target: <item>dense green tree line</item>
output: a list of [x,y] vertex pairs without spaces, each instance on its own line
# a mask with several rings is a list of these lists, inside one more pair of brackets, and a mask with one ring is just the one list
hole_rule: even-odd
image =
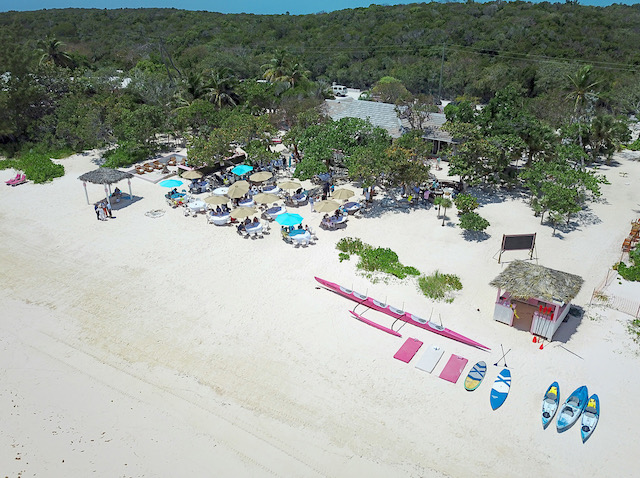
[[[543,99],[542,106],[557,100],[556,78],[576,69],[574,63],[588,62],[602,71],[602,98],[617,112],[636,104],[640,96],[633,93],[640,54],[635,46],[640,43],[640,6],[613,5],[605,8],[578,5],[574,3],[470,2],[466,3],[436,3],[360,8],[310,15],[227,15],[166,9],[125,9],[117,10],[71,9],[1,13],[0,18],[3,44],[21,48],[34,46],[48,37],[64,42],[69,50],[69,60],[79,66],[130,70],[142,60],[148,60],[164,68],[181,70],[225,67],[241,78],[259,77],[276,50],[292,52],[312,77],[366,89],[385,75],[397,78],[413,93],[439,94],[440,90],[440,66],[444,46],[442,95],[449,98],[464,94],[487,101],[496,91],[517,80],[529,96]],[[0,57],[0,69],[6,63]]]
[[[337,157],[352,177],[366,184],[410,185],[422,182],[428,172],[415,160],[425,156],[427,148],[412,134],[395,141],[366,123],[348,120],[330,122],[316,108],[325,97],[330,81],[370,88],[369,96],[398,104],[398,111],[418,130],[439,96],[459,99],[447,111],[451,132],[463,141],[451,165],[468,182],[514,183],[524,179],[512,166],[523,154],[530,170],[562,157],[583,169],[586,161],[609,155],[628,138],[628,128],[616,115],[634,113],[640,108],[640,92],[634,68],[640,57],[633,47],[640,34],[640,8],[633,6],[587,7],[571,4],[514,3],[418,4],[390,7],[377,6],[304,16],[226,15],[170,9],[109,10],[71,9],[0,14],[0,72],[0,147],[7,156],[37,151],[78,150],[108,145],[118,145],[107,153],[107,165],[119,166],[142,160],[176,138],[186,140],[191,156],[204,163],[215,163],[235,146],[246,147],[254,161],[269,160],[268,137],[278,129],[288,130],[285,140],[299,160],[298,175],[304,178],[325,171]],[[542,198],[536,198],[541,212],[556,211]],[[478,102],[489,102],[480,113],[473,108]],[[561,210],[568,216],[578,206],[574,204]]]

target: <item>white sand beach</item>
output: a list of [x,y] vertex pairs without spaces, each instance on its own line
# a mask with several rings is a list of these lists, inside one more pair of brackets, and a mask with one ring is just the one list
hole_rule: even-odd
[[[620,247],[632,220],[640,217],[640,162],[635,155],[616,154],[614,163],[601,169],[612,184],[603,186],[603,197],[556,234],[534,216],[524,199],[513,195],[483,196],[479,213],[490,221],[488,240],[467,242],[457,226],[441,226],[435,208],[375,207],[373,217],[351,218],[345,230],[319,231],[320,214],[303,205],[298,212],[319,232],[317,244],[299,248],[282,242],[277,224],[264,239],[241,238],[232,227],[217,227],[167,207],[161,186],[132,178],[134,203],[114,211],[115,219],[98,222],[77,176],[95,168],[96,151],[63,159],[67,174],[49,184],[0,187],[0,297],[2,309],[0,324],[0,476],[83,477],[89,476],[164,477],[186,476],[301,477],[636,476],[635,453],[640,417],[636,412],[638,349],[625,328],[630,317],[612,309],[588,307],[592,292],[620,256]],[[585,309],[582,319],[571,316],[542,351],[529,334],[492,320],[496,290],[489,284],[511,260],[527,258],[524,251],[504,253],[502,265],[496,261],[502,234],[537,233],[538,264],[581,276],[586,281],[573,303]],[[451,304],[426,300],[412,280],[373,284],[355,270],[356,258],[339,263],[335,242],[346,235],[397,251],[401,262],[428,274],[436,270],[459,275],[464,287]],[[316,275],[426,317],[440,318],[445,326],[492,348],[487,353],[409,325],[401,329],[402,340],[350,318],[351,302],[316,286]],[[600,396],[603,416],[591,439],[582,445],[578,425],[559,435],[553,426],[543,431],[540,421],[541,399],[549,383],[559,381],[562,401],[581,384]],[[408,365],[392,358],[408,336],[445,348],[445,355],[431,375],[415,368],[415,359]],[[501,368],[493,365],[501,356],[501,343],[514,379],[506,404],[492,412],[488,391]],[[437,377],[451,353],[465,356],[470,362],[456,385]],[[481,359],[489,365],[486,379],[475,392],[466,392],[461,382],[471,366]],[[94,202],[105,196],[101,186],[88,185],[89,198]],[[640,288],[625,284],[625,294],[640,301]],[[366,317],[389,326],[389,318],[371,311]],[[151,219],[144,212],[164,208],[165,215]],[[0,171],[3,182],[16,172]],[[446,213],[455,224],[455,209]]]

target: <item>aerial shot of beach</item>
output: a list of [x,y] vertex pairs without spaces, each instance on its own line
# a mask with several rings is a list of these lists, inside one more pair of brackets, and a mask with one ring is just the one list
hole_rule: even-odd
[[[632,49],[640,16],[635,7],[492,2],[485,4],[444,3],[362,7],[308,15],[239,15],[169,9],[70,9],[0,12],[0,38],[16,46],[0,60],[0,238],[0,477],[303,477],[636,476],[634,454],[640,418],[633,410],[640,384],[635,378],[640,357],[640,131],[636,121],[640,100]],[[619,22],[609,37],[598,25]],[[148,33],[165,31],[162,41]]]

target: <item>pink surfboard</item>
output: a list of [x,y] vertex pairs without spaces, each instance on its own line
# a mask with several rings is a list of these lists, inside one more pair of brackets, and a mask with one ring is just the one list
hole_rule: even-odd
[[423,344],[420,340],[413,338],[408,338],[398,351],[393,357],[406,363],[410,362],[411,360]]
[[452,354],[449,360],[443,369],[439,376],[439,377],[443,379],[451,382],[456,383],[461,374],[465,367],[468,361],[466,358],[453,354]]

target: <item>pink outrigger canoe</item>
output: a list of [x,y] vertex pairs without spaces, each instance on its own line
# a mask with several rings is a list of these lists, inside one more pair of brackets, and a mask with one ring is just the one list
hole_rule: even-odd
[[443,336],[480,349],[490,350],[490,348],[472,340],[456,332],[415,315],[401,310],[349,289],[329,281],[316,277],[315,278],[318,282],[328,289],[340,295],[370,308],[386,314],[394,318]]

